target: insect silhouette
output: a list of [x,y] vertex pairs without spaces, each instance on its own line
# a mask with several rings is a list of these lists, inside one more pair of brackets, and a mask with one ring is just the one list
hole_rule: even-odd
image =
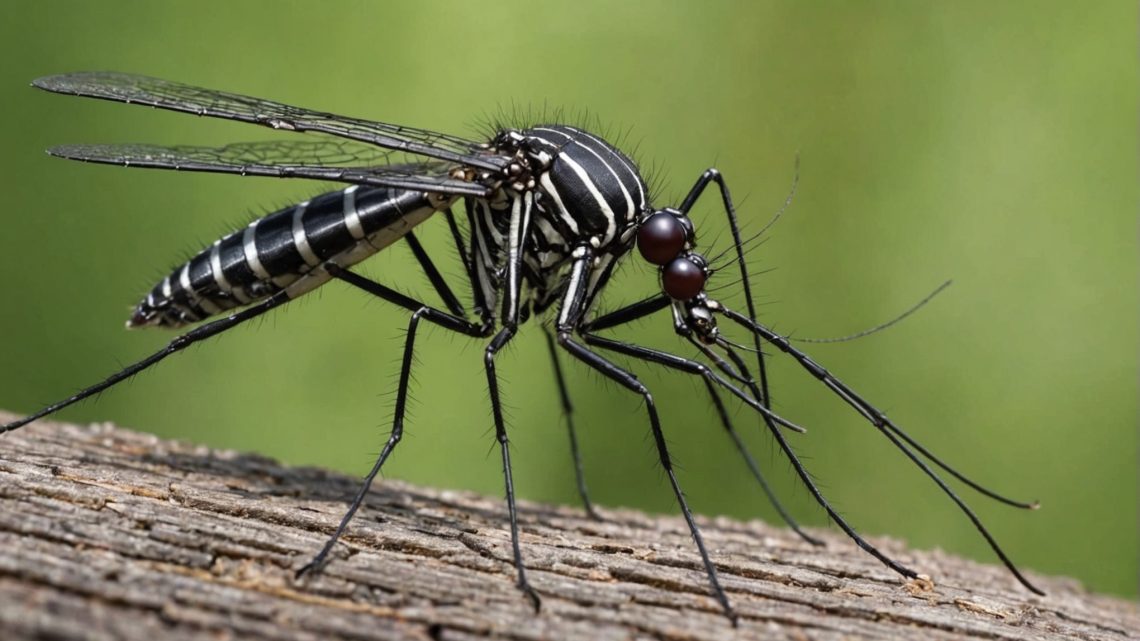
[[[0,428],[5,433],[108,389],[181,350],[266,313],[330,281],[338,281],[410,311],[391,434],[328,542],[297,574],[319,569],[348,525],[380,469],[401,440],[418,326],[425,321],[469,337],[485,339],[484,364],[503,471],[518,586],[537,609],[541,599],[528,580],[520,546],[510,455],[495,366],[496,356],[530,317],[551,318],[543,326],[566,413],[571,409],[558,355],[565,353],[642,398],[658,457],[704,565],[711,591],[728,617],[737,619],[676,477],[654,397],[634,374],[608,359],[606,351],[700,377],[723,424],[758,481],[786,521],[809,543],[821,543],[800,529],[775,498],[733,428],[720,395],[723,390],[754,410],[815,500],[857,545],[906,578],[918,575],[865,541],[832,507],[814,483],[782,432],[804,430],[772,411],[763,347],[784,353],[857,412],[921,470],[964,512],[1008,569],[1029,590],[1041,594],[1016,568],[975,514],[938,474],[935,466],[987,497],[1023,509],[1037,506],[998,495],[949,466],[790,341],[757,321],[741,230],[727,184],[716,168],[703,172],[677,207],[653,207],[638,167],[621,150],[582,128],[560,124],[501,129],[484,143],[426,130],[340,116],[250,97],[131,74],[92,72],[42,77],[32,84],[45,91],[135,104],[313,134],[305,140],[244,143],[219,147],[134,145],[64,145],[48,150],[52,156],[126,166],[336,181],[350,186],[269,214],[211,244],[156,285],[134,309],[127,326],[176,328],[203,322],[170,341],[166,347],[70,397]],[[711,185],[717,189],[734,242],[726,266],[737,265],[746,310],[733,310],[711,296],[707,285],[717,263],[697,252],[697,234],[688,212]],[[352,271],[354,265],[399,240],[406,242],[446,309],[436,308]],[[659,271],[661,292],[601,315],[594,306],[618,265],[634,249]],[[472,291],[473,311],[468,314],[412,230],[437,213],[445,219]],[[602,336],[603,332],[667,310],[678,338],[697,349],[701,360]],[[583,480],[573,421],[568,424],[582,502],[594,515]],[[717,327],[722,318],[750,336],[751,347],[732,342]],[[467,240],[451,207],[464,202]],[[755,377],[743,352],[755,356]]]

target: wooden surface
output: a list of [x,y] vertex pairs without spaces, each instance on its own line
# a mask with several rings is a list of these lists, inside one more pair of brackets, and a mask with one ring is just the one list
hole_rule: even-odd
[[0,437],[0,639],[380,639],[850,639],[1140,639],[1140,616],[1135,603],[1087,594],[1074,580],[1032,577],[1050,596],[1033,597],[1003,570],[934,552],[912,552],[896,541],[874,539],[887,553],[935,579],[907,583],[838,534],[820,530],[828,547],[813,549],[787,531],[756,522],[700,519],[729,596],[743,619],[735,631],[709,595],[705,576],[682,519],[603,509],[604,522],[591,521],[577,508],[524,504],[521,510],[523,551],[532,581],[545,601],[537,616],[514,586],[504,502],[498,498],[415,487],[389,480],[377,484],[324,573],[297,581],[292,574],[317,551],[342,514],[358,480],[322,470],[286,467],[260,456],[197,447],[106,426],[84,427],[42,423]]

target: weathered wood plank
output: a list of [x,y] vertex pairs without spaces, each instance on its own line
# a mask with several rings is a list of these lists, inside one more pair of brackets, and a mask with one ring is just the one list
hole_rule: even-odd
[[705,536],[743,623],[734,631],[708,593],[705,577],[682,519],[607,509],[605,522],[593,522],[577,509],[524,503],[521,516],[524,553],[533,583],[545,599],[542,613],[536,616],[515,587],[502,500],[385,481],[375,488],[325,572],[297,581],[292,574],[319,548],[340,517],[357,480],[322,470],[285,467],[265,457],[203,448],[106,426],[86,427],[43,423],[0,437],[0,638],[5,639],[446,639],[847,639],[1140,639],[1140,615],[1134,603],[1088,594],[1072,580],[1034,577],[1050,594],[1042,599],[1025,592],[1002,568],[978,564],[937,552],[913,552],[894,540],[876,539],[889,554],[936,577],[935,583],[905,582],[837,534],[819,530],[828,547],[813,549],[787,531],[756,522],[705,519]]

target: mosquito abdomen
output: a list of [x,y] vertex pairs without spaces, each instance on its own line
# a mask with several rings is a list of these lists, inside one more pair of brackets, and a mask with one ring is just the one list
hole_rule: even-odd
[[330,192],[255,220],[245,228],[223,237],[177,268],[165,278],[138,304],[127,323],[128,327],[156,326],[176,327],[200,321],[265,298],[283,290],[288,290],[290,297],[297,297],[326,282],[330,277],[320,266],[328,262],[348,267],[368,257],[401,237],[417,224],[446,204],[421,192],[390,188],[353,186],[346,189]]

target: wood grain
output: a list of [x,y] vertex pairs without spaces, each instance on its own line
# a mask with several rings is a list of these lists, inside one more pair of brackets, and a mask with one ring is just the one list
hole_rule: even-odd
[[1033,576],[1050,596],[1037,598],[1023,589],[1002,569],[935,552],[912,551],[895,540],[874,539],[889,555],[934,577],[934,581],[904,581],[838,534],[814,530],[828,545],[814,549],[788,531],[757,522],[701,519],[706,539],[742,621],[734,630],[709,594],[703,569],[681,518],[604,509],[605,522],[590,521],[579,509],[523,503],[521,515],[523,550],[531,580],[545,601],[537,616],[515,587],[503,500],[385,481],[375,487],[325,571],[297,581],[292,574],[318,550],[343,512],[358,480],[324,470],[286,467],[262,456],[203,448],[112,427],[41,423],[0,437],[0,639],[114,639],[158,641],[186,639],[528,639],[585,640],[632,639],[1104,639],[1140,639],[1140,614],[1135,603],[1089,594],[1073,580]]

